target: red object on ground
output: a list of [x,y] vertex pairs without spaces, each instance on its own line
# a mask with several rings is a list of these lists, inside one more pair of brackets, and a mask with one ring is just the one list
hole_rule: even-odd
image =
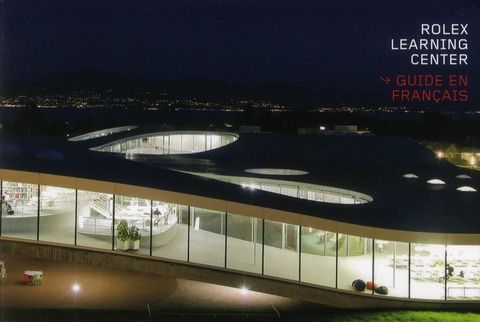
[[377,288],[377,285],[375,284],[371,281],[367,281],[367,289],[371,289],[370,290]]

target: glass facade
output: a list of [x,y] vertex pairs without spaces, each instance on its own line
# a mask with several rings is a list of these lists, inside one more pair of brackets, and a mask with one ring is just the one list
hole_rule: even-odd
[[208,173],[194,172],[195,175],[214,179],[239,185],[243,188],[249,190],[260,190],[283,195],[295,198],[311,200],[317,202],[341,204],[360,204],[372,202],[373,198],[363,193],[334,187],[291,181],[272,179],[251,177],[219,175]]
[[159,134],[130,138],[103,146],[95,148],[95,150],[104,152],[128,153],[133,154],[182,154],[202,152],[218,148],[230,144],[237,140],[238,135],[226,133],[218,134],[206,132],[204,133],[179,133]]
[[411,260],[410,272],[411,276],[410,281],[410,293],[412,298],[435,299],[445,299],[445,288],[446,284],[445,277],[447,275],[446,256],[446,250],[444,245],[420,244],[411,243]]
[[[356,236],[344,234],[338,234],[338,288],[348,290],[352,290],[352,282],[355,280],[360,279],[367,283],[369,282],[373,282],[372,269],[372,239]],[[366,288],[365,292],[372,293],[371,289]]]
[[38,212],[38,186],[33,184],[4,181],[2,183],[2,235],[5,236],[14,237],[33,240],[37,239],[37,232],[38,222],[37,218]]
[[39,240],[69,244],[75,244],[75,195],[76,193],[74,189],[68,189],[50,186],[40,186],[40,206],[39,229]]
[[189,207],[187,206],[168,203],[157,201],[152,201],[152,255],[154,256],[178,260],[184,261],[188,261],[188,247],[189,225]]
[[449,245],[447,248],[447,299],[460,300],[464,299],[473,300],[480,300],[480,246],[467,246]]
[[263,222],[261,219],[252,217],[238,215],[229,213],[227,216],[227,268],[235,269],[240,271],[244,271],[261,274],[262,272],[262,250]]
[[112,249],[113,247],[112,243],[113,239],[112,236],[114,229],[113,225],[114,205],[114,195],[89,191],[85,191],[77,190],[77,245],[85,246],[104,249]]
[[307,284],[353,291],[352,282],[360,279],[366,284],[363,293],[403,298],[447,300],[480,300],[480,246],[462,245],[443,245],[408,243],[389,240],[377,240],[248,216],[142,198],[18,182],[2,181],[0,187],[2,198],[0,211],[2,236],[81,246],[193,263],[279,278]]
[[189,254],[189,258],[191,262],[221,267],[225,267],[226,224],[225,224],[226,213],[201,208],[191,207],[190,235]]
[[299,281],[299,226],[274,221],[264,220],[264,274],[277,277]]
[[312,227],[302,227],[301,232],[301,281],[313,284],[331,287],[335,287],[336,279],[336,234],[331,232],[310,228]]
[[409,244],[407,243],[383,240],[375,240],[374,257],[374,282],[379,286],[386,286],[389,290],[388,296],[403,297],[408,297],[409,273],[408,267],[409,261]]
[[[150,254],[150,231],[152,228],[152,219],[151,204],[149,200],[125,196],[117,195],[115,197],[115,217],[114,221],[115,225],[115,240],[115,249],[127,250],[132,251],[136,251],[141,254]],[[124,223],[126,223],[127,235],[125,235],[126,239],[123,236],[119,231]],[[137,233],[137,237],[131,238],[135,230]]]

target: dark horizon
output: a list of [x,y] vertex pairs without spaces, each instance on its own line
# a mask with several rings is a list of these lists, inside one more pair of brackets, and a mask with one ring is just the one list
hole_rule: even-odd
[[[378,76],[399,73],[469,73],[470,106],[478,105],[480,88],[478,54],[480,47],[478,43],[480,7],[476,0],[444,1],[340,1],[231,1],[188,1],[112,0],[88,1],[72,0],[67,3],[59,0],[4,0],[0,2],[1,14],[0,79],[29,81],[47,78],[51,75],[88,70],[112,73],[150,82],[195,79],[209,80],[244,85],[257,85],[265,83],[286,83],[349,102],[368,103],[374,99],[388,105],[388,93]],[[390,38],[418,38],[420,23],[469,23],[469,66],[419,67],[412,68],[406,55],[392,52],[389,47]]]

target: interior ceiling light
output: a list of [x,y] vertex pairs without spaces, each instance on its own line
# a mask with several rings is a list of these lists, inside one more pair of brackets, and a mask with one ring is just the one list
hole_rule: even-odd
[[469,186],[461,186],[456,189],[457,191],[468,192],[475,192],[478,191],[474,188]]
[[439,179],[430,179],[432,180],[428,180],[427,183],[434,185],[444,185],[445,183],[445,182]]

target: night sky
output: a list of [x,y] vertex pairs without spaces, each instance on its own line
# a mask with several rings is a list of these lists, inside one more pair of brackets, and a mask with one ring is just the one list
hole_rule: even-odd
[[419,38],[420,23],[469,23],[469,66],[465,69],[451,66],[444,68],[416,67],[415,72],[469,72],[471,92],[480,92],[480,4],[480,0],[424,1],[403,0],[323,1],[267,1],[261,0],[225,1],[197,0],[193,1],[115,0],[1,0],[1,75],[3,79],[31,79],[58,72],[66,72],[89,69],[120,73],[143,78],[166,80],[193,78],[209,79],[242,83],[289,82],[323,90],[330,90],[339,93],[376,93],[382,86],[378,79],[380,75],[411,71],[407,54],[391,53],[390,38]]

